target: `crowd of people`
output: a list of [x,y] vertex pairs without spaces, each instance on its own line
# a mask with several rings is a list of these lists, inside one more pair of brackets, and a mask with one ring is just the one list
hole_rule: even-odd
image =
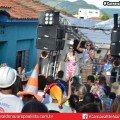
[[[86,82],[83,82],[83,81],[79,79],[81,75],[80,71],[79,76],[75,74],[76,72],[76,64],[79,60],[77,55],[75,51],[74,50],[73,46],[69,46],[70,51],[67,54],[64,61],[67,62],[66,73],[66,75],[63,70],[58,71],[57,78],[55,78],[52,76],[47,76],[44,74],[39,74],[38,69],[39,71],[39,67],[37,63],[30,77],[28,79],[25,75],[25,69],[23,69],[21,73],[20,67],[18,70],[16,70],[8,66],[1,66],[0,69],[0,112],[7,112],[11,113],[14,112],[25,113],[29,112],[46,113],[82,113],[87,112],[87,113],[91,112],[95,113],[102,112],[120,112],[120,86],[118,82],[111,83],[109,76],[106,71],[104,67],[100,71],[100,73],[96,74],[95,75],[91,74],[86,77]],[[84,53],[83,54],[84,63],[88,63],[91,64],[95,61],[93,61],[95,54],[94,48],[93,47],[92,42],[88,41],[85,45],[85,48],[80,48],[80,45],[82,41],[82,39],[80,39],[80,43],[79,41],[77,48],[79,52],[80,51]],[[101,63],[101,64],[105,65],[106,62],[110,61],[108,56],[110,55],[108,51],[104,59]],[[65,80],[63,79],[65,75]]]

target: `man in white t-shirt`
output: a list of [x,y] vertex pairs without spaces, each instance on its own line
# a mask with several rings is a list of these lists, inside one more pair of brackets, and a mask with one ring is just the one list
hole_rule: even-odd
[[23,108],[23,104],[22,100],[21,100],[17,97],[14,95],[12,95],[12,86],[15,82],[16,81],[16,77],[17,73],[16,70],[13,69],[9,67],[5,66],[6,67],[1,67],[0,70],[0,89],[1,87],[0,96],[0,113],[6,112],[11,113],[9,112],[13,113],[12,112],[16,113],[17,112],[21,112],[22,108]]
[[10,94],[4,94],[0,93],[0,113],[3,112],[21,112],[21,111],[23,107],[23,103],[19,98],[14,95]]

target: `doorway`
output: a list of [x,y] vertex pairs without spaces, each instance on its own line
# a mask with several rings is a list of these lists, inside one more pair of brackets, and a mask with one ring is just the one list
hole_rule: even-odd
[[25,68],[25,70],[28,70],[29,62],[29,52],[31,51],[27,50],[20,50],[22,51],[17,51],[16,60],[16,70],[18,67],[22,67],[20,68],[23,69]]

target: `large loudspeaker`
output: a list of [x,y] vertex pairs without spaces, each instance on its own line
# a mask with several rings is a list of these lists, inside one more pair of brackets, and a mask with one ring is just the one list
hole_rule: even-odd
[[120,40],[120,29],[115,29],[117,30],[113,30],[111,34],[111,42],[115,43],[113,42],[119,42]]
[[54,25],[58,25],[59,23],[59,12],[54,12]]
[[52,50],[50,51],[55,50],[55,51],[58,50],[63,50],[64,48],[65,40],[58,39],[54,38],[48,38],[42,37],[38,37],[37,41],[36,46],[37,49],[46,50]]
[[114,14],[113,18],[114,16],[114,30],[118,28],[118,14]]
[[[77,51],[77,53],[81,53],[83,52],[79,52],[77,49],[77,46],[79,42],[78,40],[74,40],[74,42],[73,46],[75,51]],[[86,41],[82,41],[81,44],[80,48],[85,48],[85,45]]]
[[120,43],[118,42],[114,43],[111,43],[110,51],[111,55],[112,56],[117,58],[120,57]]
[[65,37],[65,31],[62,27],[54,25],[55,26],[39,26],[38,28],[38,32],[37,33],[38,37],[49,37],[53,38],[62,39]]

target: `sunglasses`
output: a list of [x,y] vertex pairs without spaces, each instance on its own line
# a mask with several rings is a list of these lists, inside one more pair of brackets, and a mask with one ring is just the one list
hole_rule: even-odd
[[86,46],[90,46],[92,45],[88,45]]
[[74,48],[70,48],[68,49],[72,49]]

